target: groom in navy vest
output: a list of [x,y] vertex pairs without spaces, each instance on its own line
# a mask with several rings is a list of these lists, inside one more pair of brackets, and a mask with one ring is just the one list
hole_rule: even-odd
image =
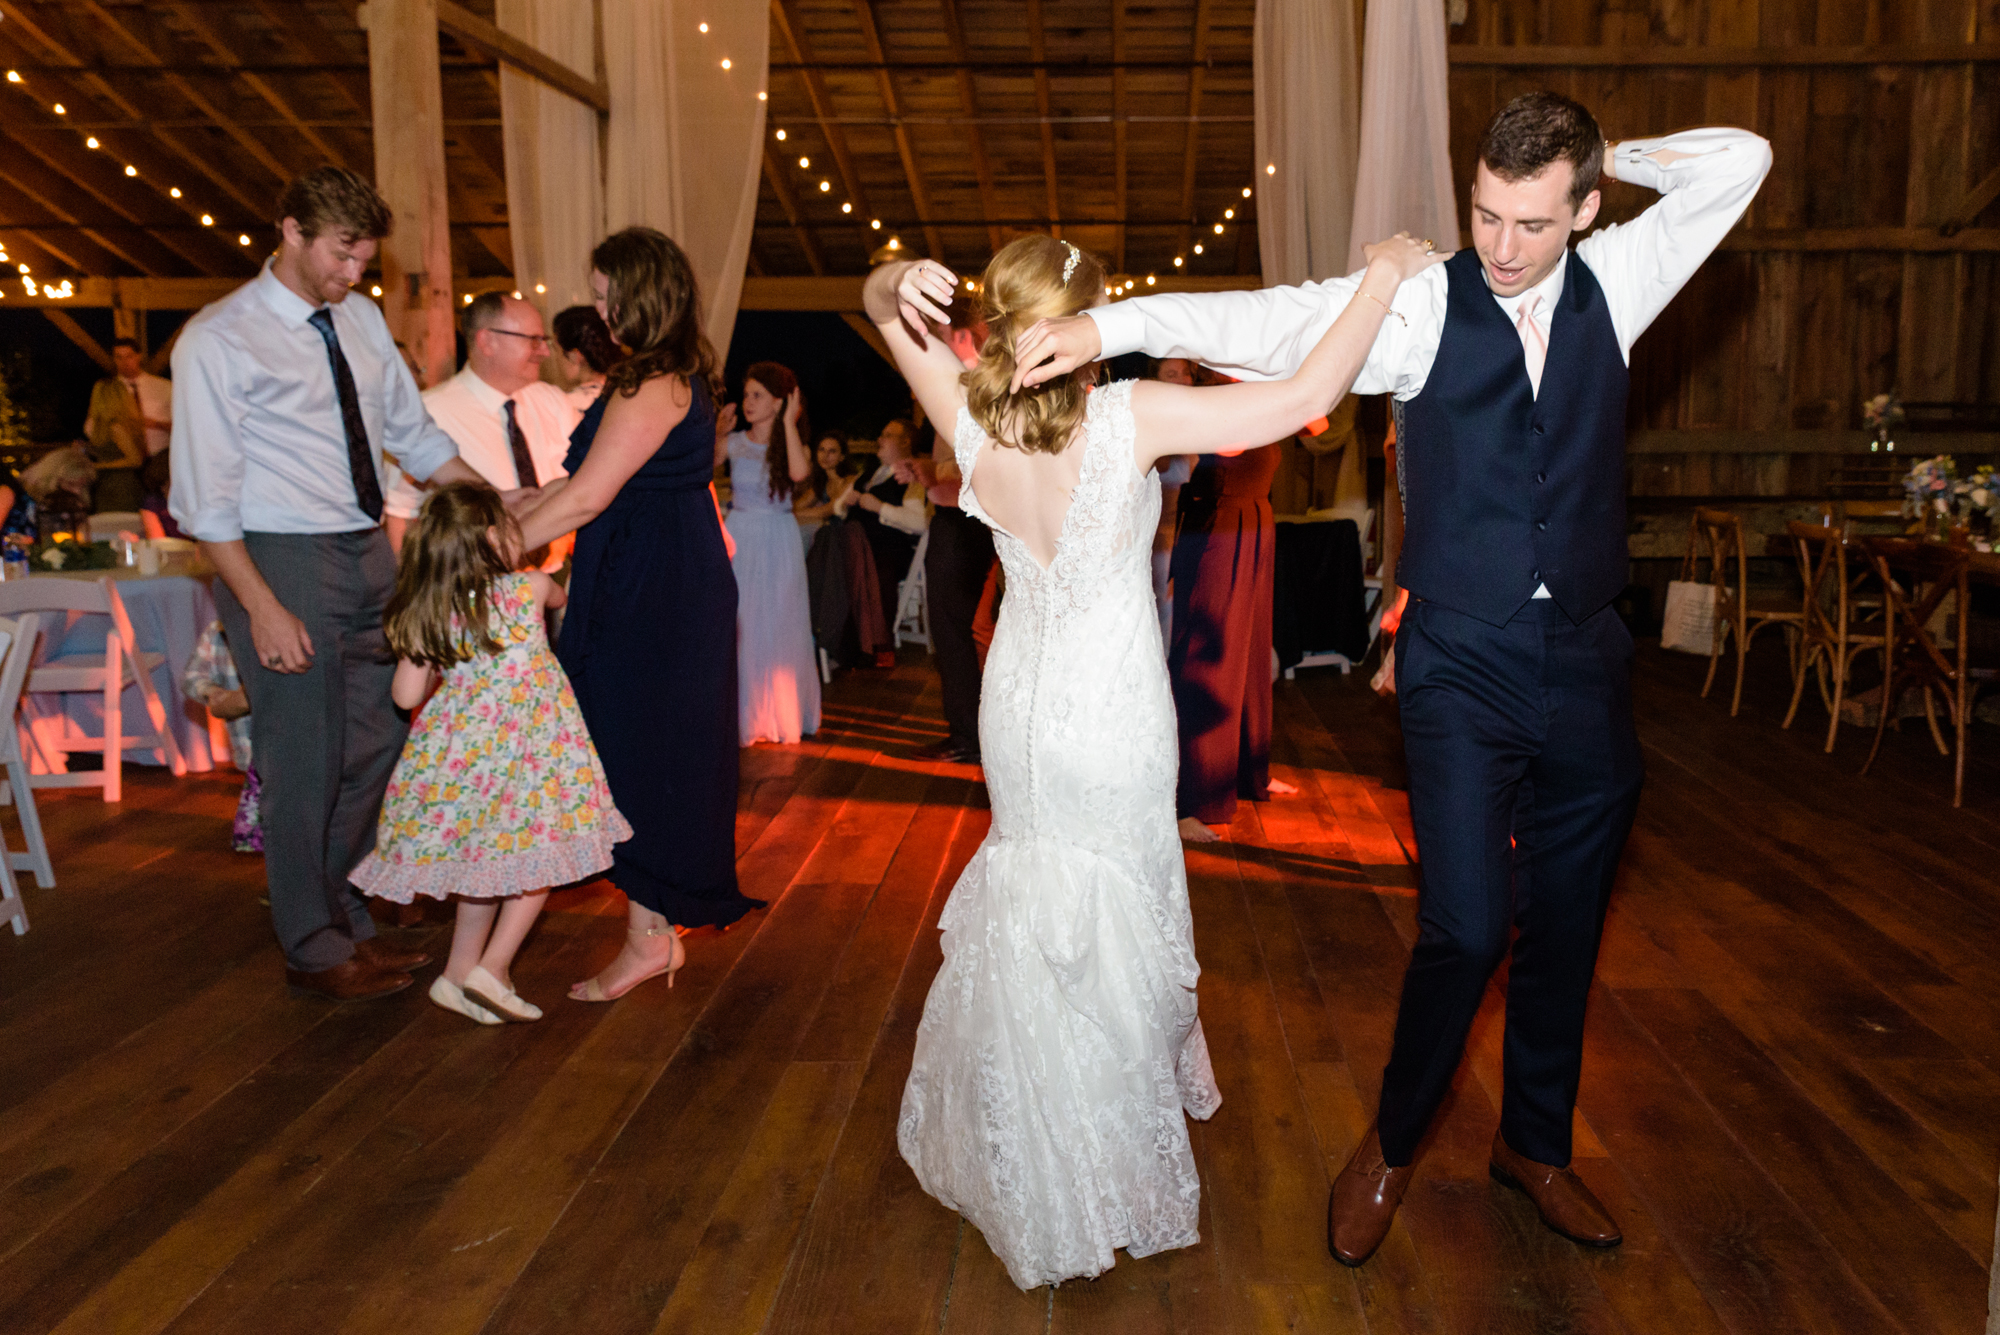
[[[1610,145],[1585,107],[1550,92],[1518,97],[1494,116],[1482,138],[1471,200],[1472,246],[1403,285],[1354,390],[1395,394],[1406,530],[1397,579],[1412,595],[1397,641],[1397,676],[1421,879],[1419,925],[1375,1122],[1332,1187],[1328,1244],[1339,1261],[1357,1266],[1378,1248],[1407,1189],[1427,1125],[1447,1092],[1486,985],[1517,931],[1508,978],[1502,1111],[1490,1161],[1494,1178],[1527,1193],[1550,1228],[1586,1246],[1616,1246],[1620,1228],[1569,1165],[1586,1002],[1610,890],[1643,779],[1629,696],[1631,637],[1608,605],[1627,583],[1625,426],[1630,348],[1747,208],[1770,166],[1769,144],[1744,130],[1704,129]],[[1288,376],[1356,291],[1358,277],[1241,293],[1149,296],[1029,330],[1016,354],[1034,384],[1095,358],[1141,349],[1157,357],[1188,357],[1248,379]],[[1650,186],[1664,197],[1639,217],[1567,244],[1596,220],[1602,177]]]

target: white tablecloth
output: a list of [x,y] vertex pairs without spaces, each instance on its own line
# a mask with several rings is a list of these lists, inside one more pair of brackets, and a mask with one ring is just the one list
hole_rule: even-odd
[[[114,577],[141,652],[161,654],[164,660],[152,672],[152,683],[168,715],[169,726],[190,771],[207,772],[228,761],[225,743],[212,743],[208,710],[184,698],[179,679],[203,630],[218,615],[208,587],[211,575],[172,574],[144,577],[129,569],[55,575],[35,575],[34,579]],[[64,654],[102,654],[111,622],[109,616],[77,613],[43,613],[43,646],[37,652],[37,660]],[[40,695],[34,698],[42,713],[61,708],[75,731],[94,737],[102,735],[102,703],[98,696],[73,692],[63,696]],[[123,731],[127,737],[149,733],[151,726],[139,688],[132,686],[123,695]],[[165,761],[154,749],[135,749],[125,752],[128,763],[161,764]]]

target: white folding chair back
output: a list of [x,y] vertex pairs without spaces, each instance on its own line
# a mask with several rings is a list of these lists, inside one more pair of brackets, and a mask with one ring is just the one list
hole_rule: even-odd
[[908,572],[900,583],[893,631],[895,643],[899,647],[906,642],[921,643],[928,651],[931,647],[927,608],[925,562],[930,534],[927,528],[920,538]]
[[[57,612],[107,615],[113,623],[102,654],[68,654],[46,659],[29,672],[24,690],[29,694],[101,693],[103,698],[103,735],[99,739],[74,734],[63,717],[46,717],[32,701],[25,711],[40,726],[34,733],[35,745],[42,751],[102,753],[104,760],[101,771],[35,774],[31,781],[34,787],[102,787],[105,802],[122,799],[122,759],[126,749],[153,749],[177,777],[186,773],[186,763],[170,729],[166,708],[154,686],[151,673],[166,660],[163,654],[139,652],[130,617],[110,577],[87,581],[53,578],[0,582],[0,616],[29,612]],[[123,734],[122,693],[127,685],[138,688],[151,728],[145,735],[127,737]]]
[[30,612],[10,622],[0,620],[0,645],[4,645],[4,656],[0,656],[0,710],[4,710],[4,737],[0,737],[0,759],[7,764],[9,787],[6,791],[17,807],[30,852],[17,854],[5,848],[4,840],[0,840],[0,921],[10,922],[16,936],[28,931],[27,913],[13,870],[35,869],[38,883],[45,888],[53,886],[54,879],[31,791],[25,782],[27,766],[21,761],[15,712],[34,652],[40,617]]
[[89,535],[92,541],[114,541],[122,532],[145,536],[144,519],[140,511],[123,512],[103,512],[89,516],[88,527]]

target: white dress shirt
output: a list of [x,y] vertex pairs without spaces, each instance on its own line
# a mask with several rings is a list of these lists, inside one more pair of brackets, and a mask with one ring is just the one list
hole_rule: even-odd
[[[326,344],[308,319],[318,309],[279,282],[268,260],[260,276],[196,314],[185,327],[172,356],[174,468],[169,510],[185,532],[201,540],[227,543],[246,532],[313,534],[352,532],[376,526],[356,501],[347,441]],[[366,297],[352,296],[328,308],[352,377],[379,477],[385,452],[413,477],[426,478],[458,453],[453,441],[432,422],[380,310]]]
[[[907,486],[903,501],[896,505],[884,504],[877,516],[886,527],[912,535],[922,534],[927,526],[926,493],[920,484],[912,483]],[[833,502],[834,516],[844,518],[851,508],[857,508],[860,496],[894,478],[893,465],[883,464],[866,481],[851,487]]]
[[[1705,127],[1659,138],[1624,141],[1615,146],[1616,179],[1659,190],[1664,198],[1629,223],[1605,225],[1576,244],[1575,253],[1597,280],[1627,365],[1632,346],[1737,222],[1770,170],[1770,144],[1750,131]],[[1138,349],[1158,358],[1185,357],[1249,381],[1290,377],[1353,298],[1364,273],[1291,287],[1211,294],[1159,294],[1088,311],[1099,330],[1104,360]],[[1448,279],[1443,265],[1435,265],[1400,286],[1384,323],[1353,385],[1353,392],[1414,398],[1426,384],[1441,341],[1447,312]],[[1511,325],[1517,323],[1523,302],[1538,297],[1530,316],[1546,347],[1569,260],[1567,252],[1540,285],[1513,296],[1493,295]],[[1648,156],[1662,149],[1690,155],[1662,165]],[[1550,597],[1544,584],[1531,597]]]
[[[518,477],[506,424],[505,405],[511,399],[489,385],[468,366],[450,379],[422,393],[422,401],[437,426],[454,441],[463,462],[501,491],[534,484]],[[537,381],[510,396],[541,485],[567,475],[563,466],[572,433],[581,418],[566,392],[551,384]],[[427,492],[393,463],[386,470],[385,515],[405,519],[414,519]]]
[[[1616,178],[1660,191],[1664,197],[1633,221],[1602,227],[1575,245],[1575,255],[1589,266],[1601,288],[1626,362],[1633,344],[1708,257],[1746,209],[1772,164],[1769,143],[1749,131],[1705,127],[1659,138],[1623,141],[1615,148]],[[1356,293],[1363,273],[1324,281],[1241,292],[1154,295],[1092,309],[1106,359],[1140,349],[1157,358],[1188,358],[1248,381],[1290,377]],[[1434,266],[1401,285],[1391,306],[1403,319],[1386,318],[1352,389],[1358,394],[1389,393],[1406,400],[1422,391],[1441,341],[1447,306],[1447,278],[1443,266]],[[1544,296],[1532,318],[1547,338],[1568,257],[1535,290]],[[1496,299],[1512,324],[1528,292]],[[1663,166],[1647,156],[1663,149],[1691,155]]]
[[[127,396],[136,401],[139,416],[170,423],[172,415],[171,381],[144,371],[134,380],[117,377]],[[148,458],[170,448],[170,427],[146,427],[144,431],[144,447]],[[87,418],[83,429],[86,436],[94,435],[94,422]]]

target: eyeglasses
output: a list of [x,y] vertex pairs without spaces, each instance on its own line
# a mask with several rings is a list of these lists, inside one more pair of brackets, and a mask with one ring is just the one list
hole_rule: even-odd
[[523,339],[546,347],[552,345],[552,341],[547,335],[531,335],[489,326],[483,331],[509,337]]

